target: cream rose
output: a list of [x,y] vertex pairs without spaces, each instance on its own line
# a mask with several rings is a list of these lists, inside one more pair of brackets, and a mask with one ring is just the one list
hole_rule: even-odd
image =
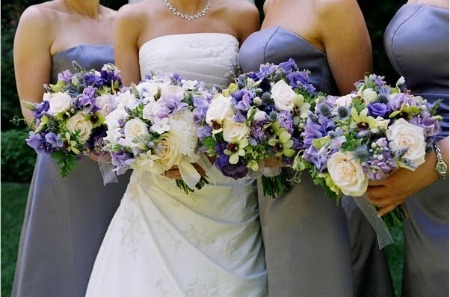
[[213,99],[207,111],[206,116],[206,121],[209,125],[213,127],[215,133],[222,131],[222,129],[214,126],[218,124],[222,125],[224,119],[231,117],[235,114],[234,113],[231,107],[231,96],[226,97],[221,94]]
[[375,101],[377,99],[378,95],[376,91],[375,91],[371,88],[363,89],[364,86],[360,86],[362,87],[358,90],[358,96],[359,96],[364,99],[365,104],[368,104]]
[[287,83],[282,80],[280,80],[273,86],[271,92],[272,92],[271,97],[274,100],[275,106],[277,110],[281,110],[292,111],[294,106],[294,102],[297,95]]
[[161,136],[160,140],[156,146],[156,151],[155,155],[160,158],[156,161],[163,166],[164,170],[168,170],[173,166],[179,163],[182,157],[179,151],[179,144],[176,138],[170,133],[166,133]]
[[93,128],[91,121],[85,119],[85,115],[81,112],[78,112],[73,116],[66,121],[66,126],[68,130],[71,134],[78,132],[78,139],[79,139],[81,143],[85,143],[89,138],[92,130]]
[[237,143],[244,138],[248,136],[250,132],[250,128],[244,123],[240,123],[234,122],[232,118],[227,118],[224,120],[223,127],[223,136],[224,140],[228,142]]
[[[407,148],[409,148],[404,156],[406,158],[413,164],[417,167],[418,166],[425,162],[426,143],[425,141],[423,128],[411,124],[404,119],[399,119],[386,130],[386,135],[389,142],[389,146],[392,151],[398,151]],[[402,167],[407,168],[412,170],[415,169],[403,163],[398,164]]]
[[361,196],[366,192],[368,184],[368,178],[364,173],[361,165],[357,159],[349,152],[337,152],[328,159],[327,164],[328,171],[333,182],[336,186],[340,188],[342,192],[346,195],[353,196]]
[[55,115],[59,113],[64,112],[70,109],[71,107],[71,100],[72,102],[70,95],[69,95],[65,93],[60,92],[56,93],[44,93],[43,98],[44,101],[48,101],[49,103],[49,108],[48,113],[52,114],[50,115]]
[[196,126],[195,128],[194,122],[193,113],[189,111],[184,111],[174,115],[169,118],[170,134],[176,139],[179,146],[179,153],[192,158],[197,158],[196,152],[197,144],[198,140]]
[[144,138],[149,135],[148,128],[147,124],[146,124],[141,120],[137,118],[136,118],[129,120],[125,125],[124,129],[124,133],[125,139],[128,145],[132,147],[140,147],[142,148],[145,144],[139,141],[137,141],[137,138]]

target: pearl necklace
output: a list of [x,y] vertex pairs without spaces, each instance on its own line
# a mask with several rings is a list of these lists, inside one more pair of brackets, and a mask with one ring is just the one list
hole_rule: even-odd
[[207,0],[203,9],[199,12],[193,15],[190,15],[179,12],[169,1],[170,0],[164,0],[163,2],[166,7],[170,10],[171,10],[174,15],[185,19],[189,21],[197,19],[204,16],[209,10],[210,9],[212,5],[210,0]]

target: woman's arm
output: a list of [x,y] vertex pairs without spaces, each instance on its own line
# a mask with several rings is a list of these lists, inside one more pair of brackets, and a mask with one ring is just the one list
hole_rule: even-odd
[[342,95],[347,94],[354,90],[354,83],[363,78],[365,73],[372,71],[372,52],[370,39],[362,13],[356,1],[352,0],[326,0],[317,2],[319,15],[317,19],[320,23],[318,33],[326,52],[328,62],[340,92]]
[[138,45],[140,29],[143,25],[139,20],[139,17],[135,11],[135,5],[124,5],[118,12],[116,19],[114,34],[115,63],[121,71],[121,76],[123,83],[127,86],[133,83],[138,83],[141,79],[140,75],[139,56],[138,57],[139,50]]
[[[53,40],[52,28],[49,16],[41,9],[35,6],[31,6],[25,10],[20,19],[14,41],[13,57],[16,82],[19,99],[36,103],[41,102],[44,91],[43,85],[50,83],[51,77],[51,70],[52,64],[50,50]],[[27,123],[32,125],[32,115],[30,111],[21,104],[22,113]]]
[[[369,181],[369,187],[366,194],[374,205],[380,207],[379,215],[383,215],[393,210],[404,202],[409,197],[417,193],[426,188],[439,179],[439,175],[435,169],[436,161],[437,161],[435,152],[434,151],[426,155],[425,162],[414,171],[402,168],[397,170],[390,176],[380,181]],[[449,137],[447,137],[439,141],[440,150],[444,161],[448,166],[449,159],[448,154]],[[448,168],[447,171],[447,179],[448,175]]]

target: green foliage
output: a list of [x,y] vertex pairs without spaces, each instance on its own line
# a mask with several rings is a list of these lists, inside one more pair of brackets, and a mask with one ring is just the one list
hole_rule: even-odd
[[24,130],[17,130],[13,129],[11,130],[1,132],[1,169],[2,181],[15,181],[26,182],[30,181],[34,169],[34,165],[36,161],[36,154],[34,150],[26,144],[26,140],[28,133]]

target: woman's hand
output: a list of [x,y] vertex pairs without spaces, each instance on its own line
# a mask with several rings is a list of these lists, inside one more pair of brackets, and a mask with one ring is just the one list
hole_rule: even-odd
[[284,165],[281,160],[280,158],[272,157],[264,161],[264,167],[269,168],[280,168],[284,167]]
[[427,187],[438,179],[438,175],[434,168],[436,161],[435,154],[428,154],[425,163],[420,166],[414,171],[402,168],[397,170],[385,179],[377,181],[369,181],[369,186],[366,195],[375,206],[380,207],[379,214],[381,216],[386,214],[393,210],[398,206],[404,203],[407,198]]
[[[175,165],[164,173],[163,175],[168,178],[171,179],[179,180],[182,179],[181,174],[178,168],[179,167]],[[194,163],[192,164],[197,171],[201,176],[205,176],[206,174],[205,170],[197,163]]]

